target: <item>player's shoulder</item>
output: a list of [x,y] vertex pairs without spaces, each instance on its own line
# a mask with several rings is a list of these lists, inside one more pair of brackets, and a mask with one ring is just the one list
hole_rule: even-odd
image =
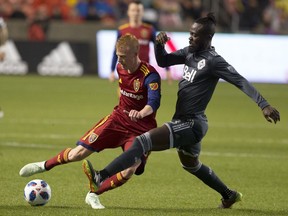
[[149,28],[154,28],[153,25],[152,25],[148,23],[143,22],[142,25],[142,27]]
[[143,71],[143,73],[146,78],[149,74],[154,73],[158,74],[158,73],[154,66],[150,65],[148,62],[142,61],[139,69],[142,73]]
[[130,27],[129,23],[126,23],[121,25],[117,28],[120,30],[120,31],[126,29]]
[[154,30],[154,29],[153,25],[152,25],[148,23],[143,22],[141,26],[142,28],[152,30],[150,31]]
[[210,49],[206,50],[202,53],[203,57],[207,58],[209,60],[214,61],[216,59],[222,58],[216,51],[214,47],[213,47]]

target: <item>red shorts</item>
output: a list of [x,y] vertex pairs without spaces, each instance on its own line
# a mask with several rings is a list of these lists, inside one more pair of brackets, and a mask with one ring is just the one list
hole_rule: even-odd
[[[143,133],[139,131],[139,134],[133,133],[124,127],[121,122],[117,117],[117,116],[112,114],[107,116],[102,119],[88,131],[84,134],[77,143],[77,145],[81,145],[89,150],[99,152],[105,149],[121,147],[123,151],[124,151],[131,147],[136,136],[137,136]],[[143,173],[146,161],[148,157],[142,157],[142,163],[138,168],[135,174],[139,175]]]

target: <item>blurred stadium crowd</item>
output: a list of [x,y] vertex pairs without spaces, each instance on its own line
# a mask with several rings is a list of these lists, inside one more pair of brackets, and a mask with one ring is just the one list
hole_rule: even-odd
[[[214,11],[218,21],[218,32],[236,33],[281,34],[288,34],[288,0],[146,0],[141,2],[143,2],[145,9],[144,21],[149,22],[154,25],[157,30],[166,30],[170,29],[177,30],[187,30],[192,21],[200,17],[204,14],[210,11]],[[127,6],[131,0],[0,0],[0,17],[7,19],[21,19],[26,21],[29,29],[30,39],[41,40],[49,29],[49,23],[54,20],[79,23],[84,22],[98,22],[108,27],[114,27],[127,21],[126,16]]]

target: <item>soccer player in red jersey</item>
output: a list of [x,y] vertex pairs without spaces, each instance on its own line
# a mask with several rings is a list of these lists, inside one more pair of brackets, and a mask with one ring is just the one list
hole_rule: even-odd
[[[82,160],[94,152],[100,152],[105,149],[121,147],[125,151],[130,147],[135,137],[153,128],[157,127],[155,116],[156,112],[160,105],[161,92],[160,91],[161,80],[160,76],[153,66],[146,62],[140,60],[138,55],[139,51],[139,43],[136,37],[130,34],[126,34],[118,39],[116,46],[116,51],[118,58],[117,70],[119,77],[119,86],[121,95],[119,100],[119,104],[115,107],[112,113],[101,120],[85,134],[80,139],[77,143],[77,147],[73,148],[66,148],[50,159],[45,161],[27,164],[20,170],[19,174],[24,177],[50,170],[55,166]],[[140,162],[131,167],[112,176],[102,183],[98,190],[92,185],[90,185],[90,191],[87,195],[85,201],[95,209],[100,209],[105,207],[100,203],[98,196],[104,192],[113,189],[122,185],[134,174],[139,175],[143,173],[147,158],[146,154]]]
[[[117,40],[123,35],[127,34],[128,33],[135,35],[135,36],[138,40],[140,45],[139,56],[140,59],[146,62],[150,62],[149,61],[150,42],[154,43],[156,38],[156,32],[155,28],[151,25],[142,21],[144,12],[144,8],[143,4],[139,1],[132,1],[128,6],[127,14],[128,16],[129,22],[120,26],[119,27],[117,33]],[[114,82],[115,80],[115,76],[114,71],[116,66],[117,60],[116,50],[114,50],[111,66],[111,73],[109,77],[110,82]],[[171,77],[170,73],[169,68],[165,68],[167,69],[167,78],[170,83],[171,81]]]

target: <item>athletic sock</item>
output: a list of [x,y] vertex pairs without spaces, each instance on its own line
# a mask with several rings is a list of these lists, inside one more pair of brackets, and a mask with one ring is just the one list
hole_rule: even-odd
[[52,158],[46,161],[45,164],[45,169],[48,170],[49,170],[58,165],[64,164],[68,163],[68,156],[69,152],[73,149],[71,148],[67,148],[63,150],[58,154]]
[[233,194],[234,193],[236,193],[234,191],[228,188],[223,192],[221,194],[224,200],[225,199],[229,199]]
[[151,141],[143,141],[147,139],[147,135],[143,134],[145,135],[138,136],[134,141],[132,146],[126,151],[116,158],[102,170],[98,173],[100,173],[100,181],[102,181],[109,177],[114,175],[119,172],[128,168],[135,164],[136,161],[141,160],[142,155],[147,152],[151,149]]
[[115,188],[119,187],[124,184],[129,180],[129,178],[127,179],[122,176],[121,172],[120,172],[108,178],[102,182],[100,187],[96,192],[97,195],[99,195],[109,190],[115,189]]
[[229,190],[225,184],[219,179],[212,169],[203,164],[202,165],[196,172],[192,173],[193,174],[201,180],[207,185],[221,194],[224,199],[229,199],[229,194],[231,190]]

